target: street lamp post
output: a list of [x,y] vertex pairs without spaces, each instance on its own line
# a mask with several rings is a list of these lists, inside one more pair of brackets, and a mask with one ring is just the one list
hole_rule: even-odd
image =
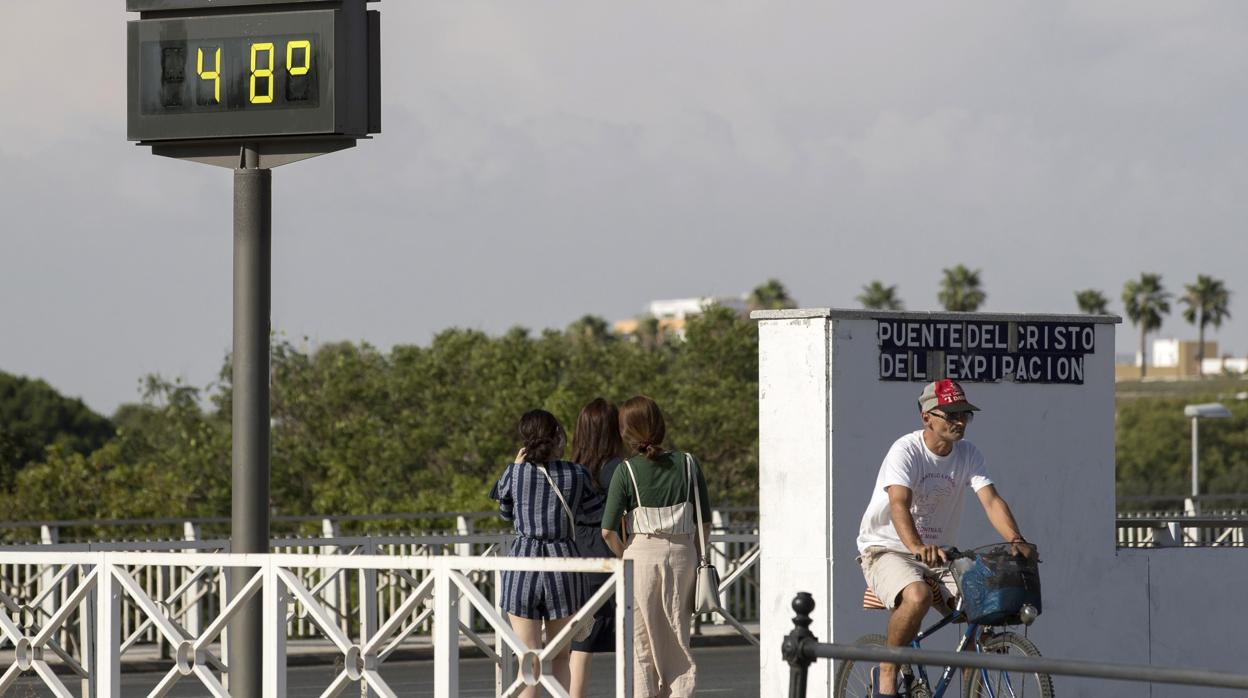
[[1186,513],[1190,515],[1199,514],[1199,509],[1197,498],[1199,494],[1199,449],[1198,445],[1199,419],[1229,418],[1231,414],[1228,408],[1219,403],[1204,403],[1202,404],[1186,405],[1184,409],[1184,416],[1191,418],[1192,429],[1191,466],[1191,495],[1186,504]]

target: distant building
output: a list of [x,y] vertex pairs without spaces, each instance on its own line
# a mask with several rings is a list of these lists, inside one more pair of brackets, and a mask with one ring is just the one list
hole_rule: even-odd
[[708,308],[714,305],[730,308],[744,315],[747,311],[745,297],[723,296],[707,296],[702,297],[651,301],[648,306],[647,311],[642,317],[618,321],[614,323],[614,331],[619,334],[636,334],[643,321],[649,318],[657,319],[660,336],[669,336],[684,339],[687,318],[701,314]]
[[[1172,338],[1158,338],[1153,341],[1146,377],[1166,379],[1194,378],[1200,375],[1197,365],[1199,341],[1183,340]],[[1226,370],[1242,373],[1248,368],[1248,359],[1218,358],[1218,344],[1214,341],[1206,341],[1202,365],[1205,375],[1221,374]],[[1142,359],[1138,352],[1133,355],[1119,355],[1115,370],[1115,376],[1118,380],[1138,378]]]

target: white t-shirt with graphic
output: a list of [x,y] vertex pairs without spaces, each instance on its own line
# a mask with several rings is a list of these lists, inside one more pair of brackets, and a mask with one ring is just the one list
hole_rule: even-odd
[[916,528],[924,544],[942,546],[956,545],[957,530],[961,522],[967,486],[976,491],[993,483],[987,473],[982,454],[974,445],[964,440],[956,442],[952,452],[946,456],[935,455],[924,443],[922,429],[900,437],[890,448],[880,468],[872,497],[861,522],[857,542],[860,553],[871,547],[882,547],[909,553],[899,537],[891,519],[887,488],[893,485],[907,486],[913,492],[910,511]]

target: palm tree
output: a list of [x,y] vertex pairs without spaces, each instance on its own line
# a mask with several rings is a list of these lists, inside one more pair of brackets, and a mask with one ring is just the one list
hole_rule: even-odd
[[1087,289],[1075,292],[1076,302],[1081,313],[1095,315],[1102,315],[1108,313],[1108,300],[1103,293],[1095,289]]
[[771,310],[795,308],[797,304],[795,300],[790,297],[787,290],[778,279],[769,279],[766,283],[755,288],[747,297],[747,307],[749,311],[762,310]]
[[594,315],[586,315],[568,325],[567,334],[572,337],[583,339],[595,343],[604,343],[613,339],[612,331],[605,319]]
[[659,319],[652,315],[646,315],[638,318],[638,324],[635,335],[640,345],[647,351],[656,351],[664,341],[665,337]]
[[956,267],[943,269],[943,274],[938,295],[938,300],[947,311],[961,311],[974,312],[986,301],[986,294],[980,287],[980,270],[972,271],[959,263]]
[[878,280],[874,280],[868,284],[864,285],[862,293],[856,298],[866,310],[884,310],[899,311],[904,309],[903,303],[897,295],[897,285],[885,286]]
[[1122,295],[1125,311],[1132,323],[1140,328],[1140,378],[1146,377],[1146,352],[1145,344],[1146,336],[1149,332],[1159,329],[1162,323],[1162,315],[1170,313],[1169,299],[1171,295],[1162,286],[1160,274],[1142,273],[1139,279],[1126,282]]
[[1197,351],[1197,361],[1198,375],[1203,376],[1203,364],[1205,341],[1205,329],[1208,324],[1218,329],[1224,320],[1230,318],[1229,307],[1229,292],[1222,281],[1203,274],[1198,276],[1194,284],[1185,285],[1185,293],[1179,300],[1187,306],[1183,312],[1184,319],[1191,324],[1196,324],[1199,329],[1199,343]]

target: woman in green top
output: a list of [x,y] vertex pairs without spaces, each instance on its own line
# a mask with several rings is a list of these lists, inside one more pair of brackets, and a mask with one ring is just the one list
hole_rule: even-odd
[[[702,511],[709,511],[708,489],[699,465],[690,454],[661,448],[665,435],[665,423],[659,406],[649,397],[637,396],[625,402],[619,411],[620,433],[628,452],[634,454],[617,468],[612,478],[603,517],[603,537],[614,554],[633,561],[634,612],[634,685],[638,696],[682,698],[693,695],[696,679],[696,667],[689,649],[696,570],[699,558],[695,496],[699,498]],[[704,536],[709,534],[709,523],[701,522],[706,529]]]

